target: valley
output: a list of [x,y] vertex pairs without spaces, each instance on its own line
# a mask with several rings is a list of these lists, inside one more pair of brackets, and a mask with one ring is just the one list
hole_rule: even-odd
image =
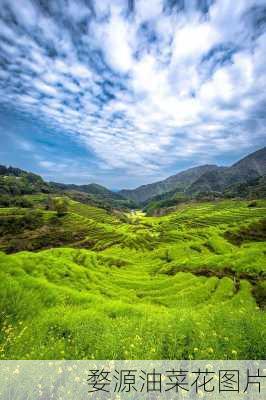
[[207,165],[191,168],[161,181],[128,191],[124,190],[117,193],[95,183],[81,185],[46,182],[41,176],[12,167],[0,166],[0,359],[264,359],[266,354],[266,246],[266,200],[265,183],[266,147],[247,156],[230,167]]
[[266,353],[265,343],[266,325],[265,303],[266,239],[265,200],[228,200],[200,202],[179,205],[175,211],[161,217],[150,217],[139,211],[131,212],[112,212],[68,199],[68,211],[59,216],[57,212],[46,209],[47,195],[27,195],[27,199],[35,206],[31,208],[11,207],[0,209],[1,232],[0,247],[0,303],[1,314],[0,359],[262,359]]

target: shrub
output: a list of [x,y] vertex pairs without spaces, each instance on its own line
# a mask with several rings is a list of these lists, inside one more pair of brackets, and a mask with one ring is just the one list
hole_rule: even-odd
[[63,216],[67,213],[68,209],[68,203],[66,199],[65,198],[57,197],[55,198],[53,198],[53,207],[59,217]]
[[248,204],[249,209],[250,208],[255,207],[259,206],[258,205],[256,201],[252,201],[252,202]]

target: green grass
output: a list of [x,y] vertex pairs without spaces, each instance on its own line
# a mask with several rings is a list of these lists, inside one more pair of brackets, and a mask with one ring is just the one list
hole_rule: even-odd
[[[72,233],[65,247],[32,252],[24,251],[9,255],[0,252],[0,358],[5,359],[224,359],[263,359],[266,353],[265,337],[266,333],[265,295],[266,247],[260,230],[260,240],[249,234],[264,224],[266,201],[257,201],[257,207],[249,208],[246,201],[225,201],[210,203],[196,203],[183,206],[174,213],[161,217],[147,217],[141,213],[128,218],[127,223],[103,210],[71,201],[70,212],[61,218],[57,229],[53,221],[54,213],[42,210],[45,225],[27,232],[29,240],[40,238],[41,230],[50,226],[51,243],[59,243],[65,233]],[[237,243],[230,238],[240,235],[243,239],[243,231],[245,238]],[[6,213],[20,213],[18,209]]]

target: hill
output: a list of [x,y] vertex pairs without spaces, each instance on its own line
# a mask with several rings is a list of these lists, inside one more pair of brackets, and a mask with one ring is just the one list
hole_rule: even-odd
[[66,195],[74,200],[78,201],[82,203],[93,205],[97,207],[101,207],[109,210],[114,209],[124,209],[133,208],[137,205],[131,200],[124,198],[120,194],[113,192],[105,187],[98,184],[93,183],[85,185],[65,184],[53,182],[50,182],[49,185],[52,189],[52,190],[60,193]]
[[54,195],[64,195],[80,202],[94,206],[101,207],[110,210],[114,208],[123,209],[132,208],[136,206],[132,201],[124,198],[120,195],[111,191],[100,185],[92,183],[93,184],[83,185],[67,184],[52,182],[46,182],[38,175],[18,168],[2,166],[1,164],[0,169],[0,204],[11,204],[26,203],[22,198],[18,199],[14,196],[19,196],[43,193]]
[[[266,148],[263,148],[245,157],[230,167],[221,167],[214,165],[205,165],[194,167],[171,176],[164,180],[146,185],[144,185],[132,190],[121,190],[117,194],[102,186],[95,183],[83,185],[58,183],[54,182],[45,182],[40,176],[17,168],[0,166],[0,195],[21,195],[37,193],[56,193],[67,196],[80,202],[107,209],[119,208],[117,209],[136,208],[139,206],[146,206],[152,202],[151,208],[156,208],[171,206],[177,204],[182,199],[227,197],[231,194],[232,196],[237,195],[241,187],[236,191],[229,189],[234,186],[244,184],[255,180],[266,174]],[[262,188],[264,181],[261,181],[259,192],[263,197],[265,192]],[[242,195],[246,192],[242,190]]]
[[101,196],[103,198],[110,198],[114,199],[123,200],[123,197],[120,195],[111,191],[103,186],[93,183],[85,185],[67,184],[53,182],[49,182],[49,185],[53,188],[58,191],[74,191],[81,192],[89,194]]
[[231,198],[235,197],[251,199],[262,198],[266,198],[266,175],[250,180],[247,181],[247,182],[235,184],[230,186],[226,188],[224,192],[224,196],[227,197]]
[[[131,202],[99,185],[69,185],[45,182],[41,177],[12,167],[0,169],[3,193],[0,197],[0,324],[0,359],[244,359],[261,359],[266,351],[264,338],[266,324],[265,243],[266,239],[265,200],[259,199],[265,192],[265,175],[251,179],[246,183],[238,183],[228,186],[221,196],[251,198],[256,201],[234,199],[214,201],[192,201],[187,192],[188,180],[192,186],[206,174],[221,172],[219,167],[204,166],[168,179],[179,188],[158,195],[146,205],[151,214],[158,207],[171,207],[171,213],[156,217],[150,217],[139,211],[120,210],[122,206]],[[254,157],[232,167],[234,171],[256,171],[262,173],[262,161]],[[67,205],[63,212],[55,208],[56,200],[65,201]],[[113,208],[119,204],[120,211]]]
[[119,193],[125,197],[141,203],[153,200],[157,201],[159,198],[155,196],[166,194],[164,200],[172,199],[176,193],[182,193],[189,197],[193,197],[197,196],[201,193],[214,192],[218,192],[221,196],[225,189],[231,185],[243,183],[257,178],[266,174],[266,147],[251,154],[229,167],[219,167],[215,165],[205,165],[189,169],[170,177],[165,180],[147,185],[141,186],[133,190],[123,190]]
[[[40,195],[29,195],[36,206],[30,213],[40,213],[31,219],[19,208],[2,208],[0,214],[2,223],[1,240],[1,249],[6,251],[6,246],[10,246],[7,219],[15,218],[9,227],[13,228],[12,237],[24,251],[7,254],[0,251],[0,359],[222,359],[262,359],[265,354],[266,317],[265,310],[265,212],[266,202],[258,200],[254,207],[249,207],[249,202],[227,200],[214,203],[207,202],[183,205],[180,209],[164,217],[147,217],[140,213],[128,214],[127,219],[123,221],[108,214],[103,210],[70,200],[68,213],[60,217],[42,208]],[[33,252],[27,251],[31,243]]]
[[227,187],[236,184],[244,183],[253,179],[257,178],[266,174],[266,147],[251,154],[234,164],[230,167],[222,167],[215,169],[217,170],[208,171],[202,175],[192,184],[190,186],[187,191],[188,194],[195,195],[201,192],[212,191],[217,191],[222,193]]
[[9,195],[19,195],[37,193],[43,192],[44,193],[49,193],[51,190],[49,184],[44,181],[39,175],[19,169],[20,168],[6,167],[0,164],[0,194]]
[[146,185],[143,185],[135,189],[131,190],[121,190],[119,193],[124,197],[140,203],[147,201],[154,197],[167,192],[174,191],[172,190],[183,192],[194,182],[201,176],[206,172],[216,170],[218,167],[214,165],[205,165],[197,167],[191,168],[169,177],[165,180]]

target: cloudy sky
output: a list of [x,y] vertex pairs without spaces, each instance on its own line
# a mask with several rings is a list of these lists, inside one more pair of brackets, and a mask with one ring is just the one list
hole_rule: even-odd
[[49,180],[78,183],[98,182],[110,188],[129,188],[166,177],[188,167],[206,163],[230,164],[244,155],[265,145],[266,131],[266,0],[23,0],[0,0],[0,164],[9,164],[39,173]]

